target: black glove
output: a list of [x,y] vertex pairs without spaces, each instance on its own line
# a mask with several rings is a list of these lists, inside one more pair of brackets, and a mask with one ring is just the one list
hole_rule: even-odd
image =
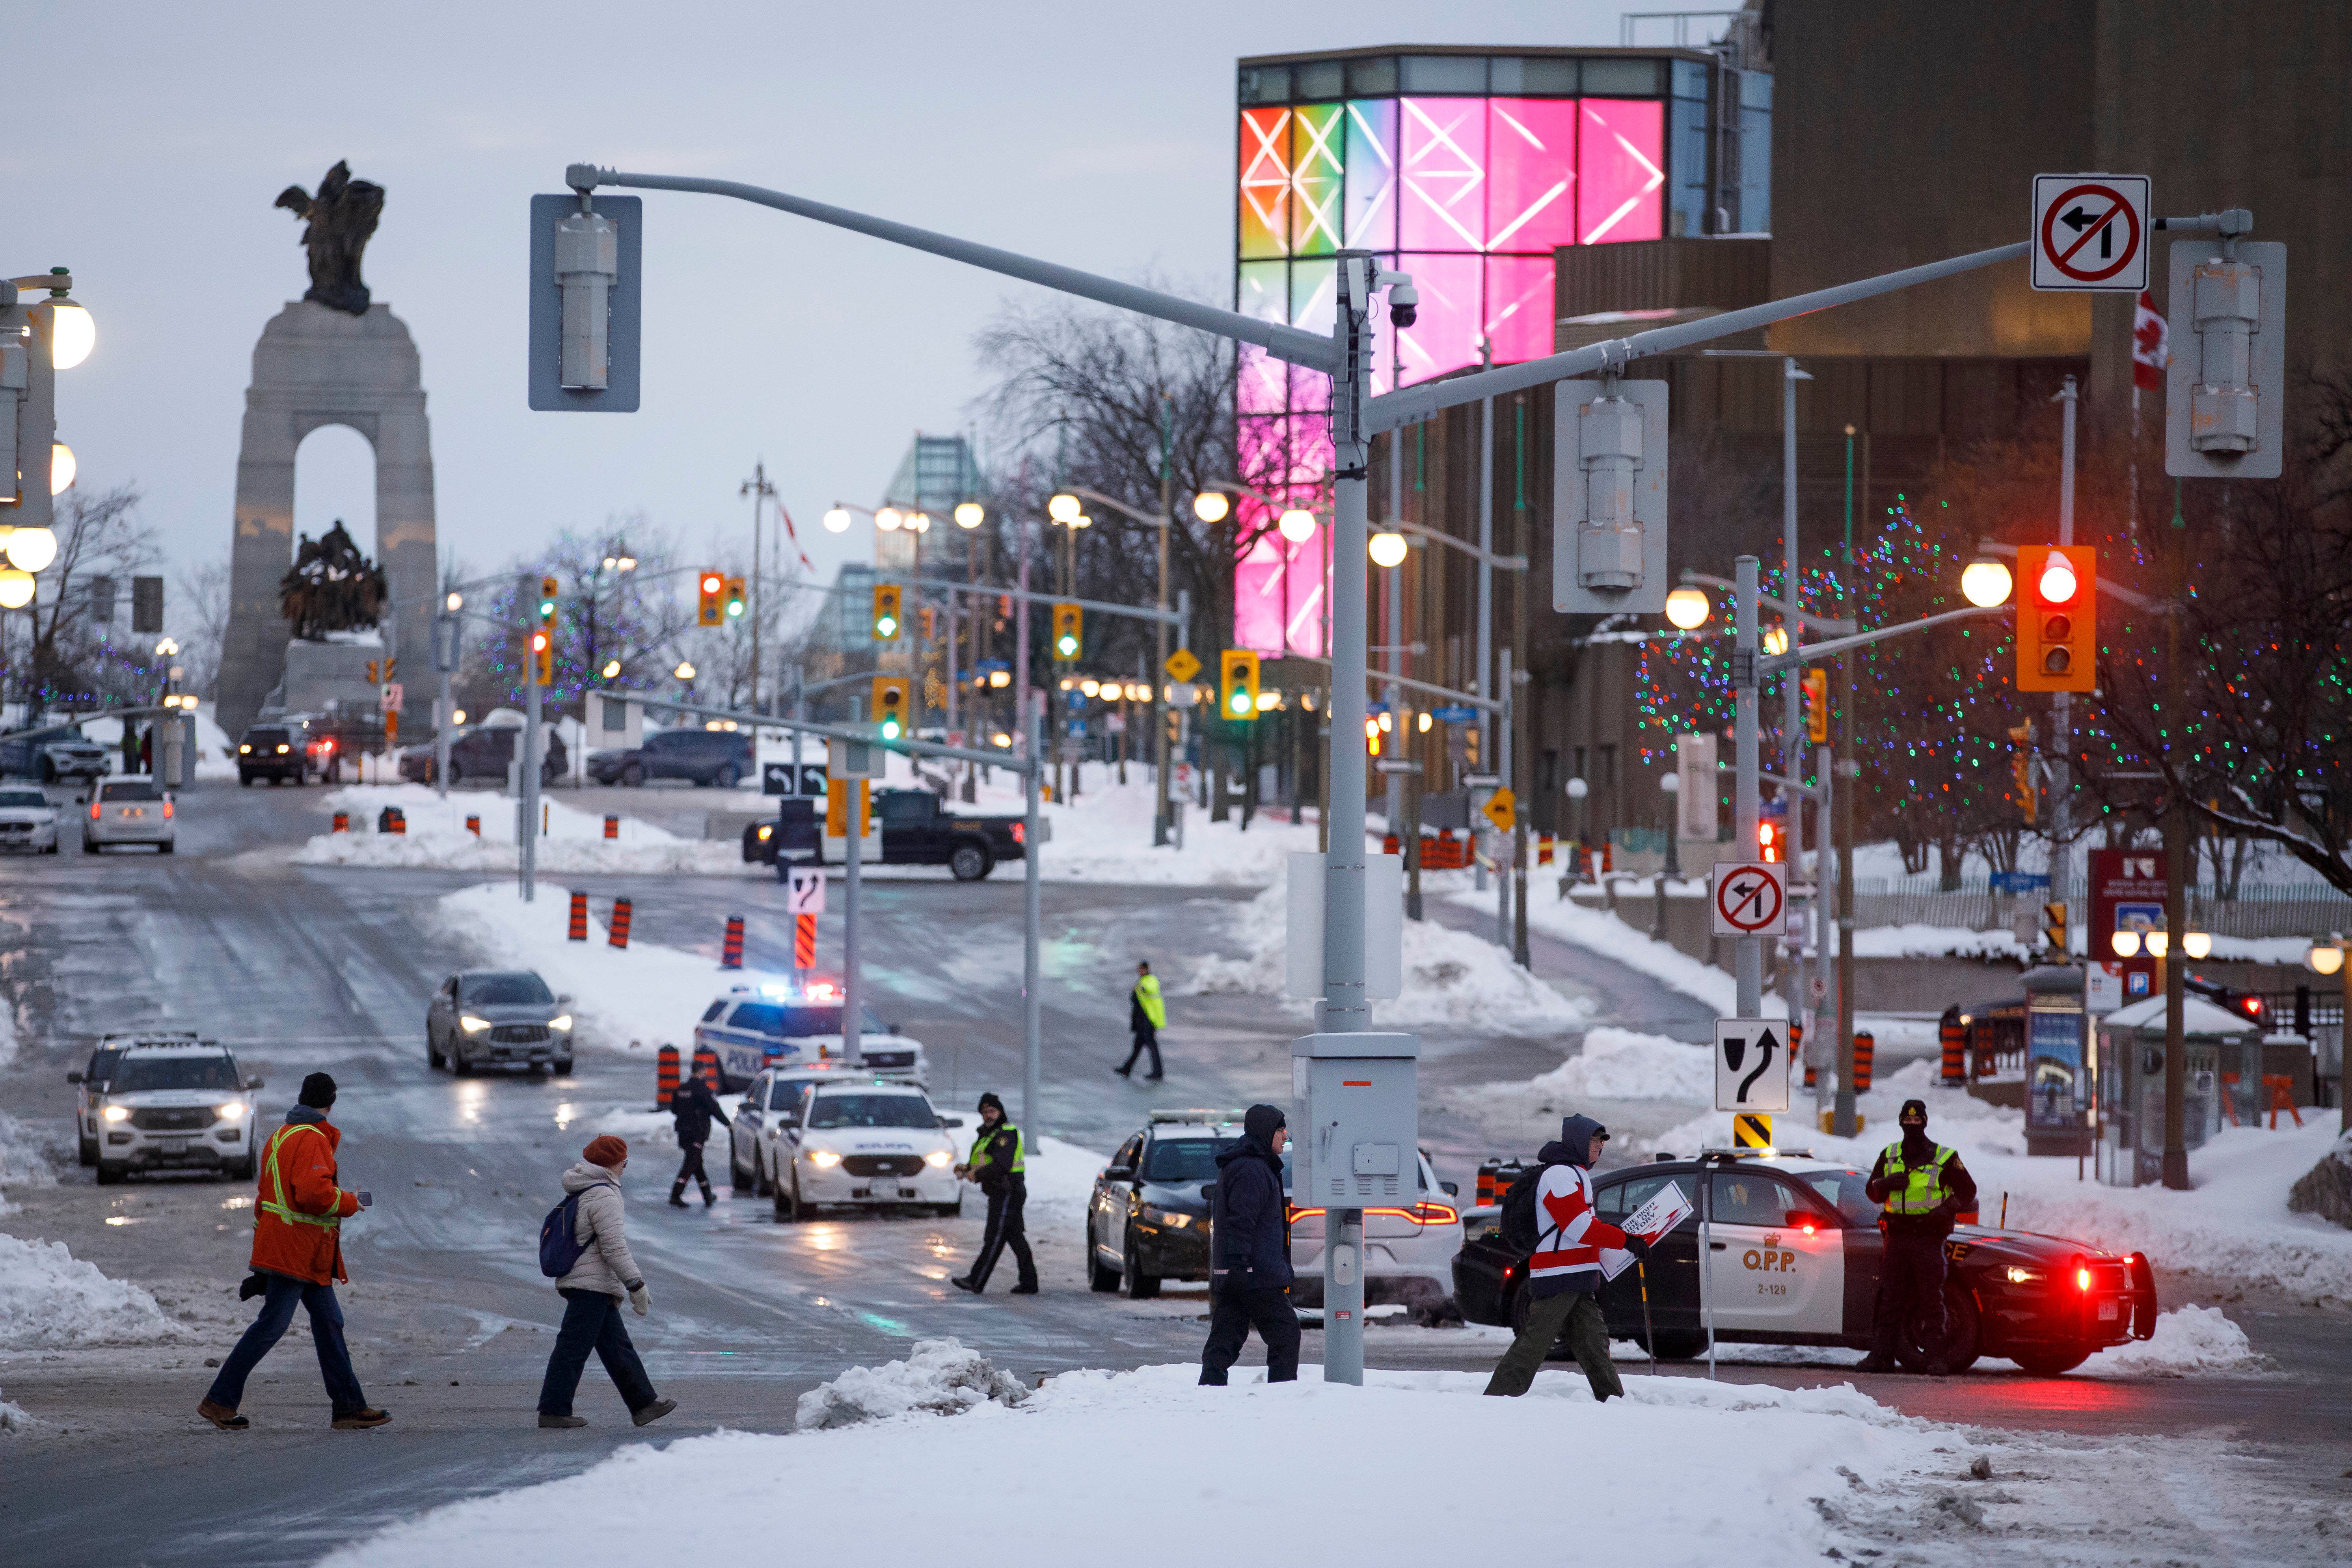
[[1624,1235],[1623,1249],[1629,1251],[1637,1258],[1646,1258],[1653,1250],[1652,1242],[1628,1230]]
[[238,1293],[240,1301],[267,1294],[268,1278],[260,1270],[255,1268],[240,1285]]

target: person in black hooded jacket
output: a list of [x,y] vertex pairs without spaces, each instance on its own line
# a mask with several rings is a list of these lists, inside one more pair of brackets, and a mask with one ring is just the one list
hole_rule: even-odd
[[1956,1151],[1927,1137],[1926,1102],[1916,1099],[1905,1101],[1897,1117],[1902,1137],[1880,1154],[1865,1184],[1866,1196],[1885,1205],[1878,1226],[1885,1237],[1872,1350],[1855,1370],[1878,1373],[1897,1369],[1901,1340],[1906,1329],[1931,1352],[1923,1369],[1934,1376],[1948,1372],[1946,1358],[1931,1349],[1945,1343],[1948,1332],[1944,1299],[1947,1258],[1943,1247],[1958,1215],[1977,1209],[1977,1188]]
[[1596,1297],[1602,1282],[1600,1254],[1603,1248],[1629,1250],[1646,1257],[1648,1241],[1598,1218],[1590,1173],[1610,1136],[1604,1125],[1589,1117],[1572,1114],[1563,1119],[1560,1137],[1538,1151],[1540,1173],[1536,1191],[1535,1248],[1525,1261],[1528,1273],[1523,1289],[1529,1303],[1524,1323],[1493,1373],[1485,1394],[1512,1396],[1524,1395],[1553,1346],[1564,1339],[1584,1373],[1596,1403],[1625,1393],[1610,1355],[1605,1317]]
[[671,1105],[677,1138],[684,1155],[668,1200],[672,1206],[686,1207],[682,1195],[689,1178],[697,1183],[707,1209],[715,1203],[715,1194],[704,1166],[704,1151],[714,1118],[719,1124],[731,1126],[710,1087],[700,1077],[689,1076],[672,1092]]
[[1245,1111],[1243,1140],[1217,1156],[1219,1173],[1212,1205],[1212,1321],[1202,1361],[1201,1385],[1223,1386],[1253,1326],[1265,1345],[1268,1383],[1297,1380],[1301,1330],[1287,1290],[1292,1281],[1281,1156],[1288,1139],[1285,1114],[1273,1105],[1256,1104]]

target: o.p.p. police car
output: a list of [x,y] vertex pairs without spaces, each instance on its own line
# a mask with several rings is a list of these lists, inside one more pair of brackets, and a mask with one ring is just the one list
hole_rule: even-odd
[[[768,1067],[811,1062],[847,1062],[847,1047],[843,1027],[844,1001],[839,986],[821,980],[802,986],[739,984],[709,1004],[694,1028],[694,1045],[712,1051],[719,1063],[722,1092],[737,1092]],[[895,1025],[886,1026],[868,1007],[861,1005],[860,1072],[871,1077],[923,1085],[928,1083],[928,1058],[921,1043],[900,1034]]]

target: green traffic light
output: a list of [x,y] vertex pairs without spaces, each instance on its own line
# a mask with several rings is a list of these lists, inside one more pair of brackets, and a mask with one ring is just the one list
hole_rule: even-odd
[[1245,689],[1237,689],[1234,692],[1231,705],[1234,712],[1238,714],[1249,711],[1251,704],[1249,695]]
[[887,740],[895,740],[900,736],[900,724],[897,719],[886,719],[881,725],[882,737]]
[[744,611],[743,602],[740,600],[730,600],[726,606],[726,613],[730,616],[740,616]]
[[1074,638],[1065,636],[1056,644],[1058,650],[1066,657],[1074,656],[1076,650],[1076,644]]
[[551,600],[543,600],[540,605],[540,613],[543,618],[554,614],[556,607],[555,602]]
[[896,636],[897,623],[894,617],[886,615],[877,618],[876,622],[876,633],[879,637],[887,638]]

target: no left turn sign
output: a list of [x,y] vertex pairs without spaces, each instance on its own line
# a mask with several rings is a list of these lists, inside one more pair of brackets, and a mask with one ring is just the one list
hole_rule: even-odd
[[1714,935],[1748,936],[1765,933],[1779,935],[1786,904],[1784,865],[1773,862],[1717,862],[1715,866],[1715,885],[1711,901],[1711,930]]
[[2031,286],[2040,291],[2104,291],[2137,294],[2147,288],[2148,277],[2150,180],[2146,176],[2099,174],[2039,174],[2033,177]]

